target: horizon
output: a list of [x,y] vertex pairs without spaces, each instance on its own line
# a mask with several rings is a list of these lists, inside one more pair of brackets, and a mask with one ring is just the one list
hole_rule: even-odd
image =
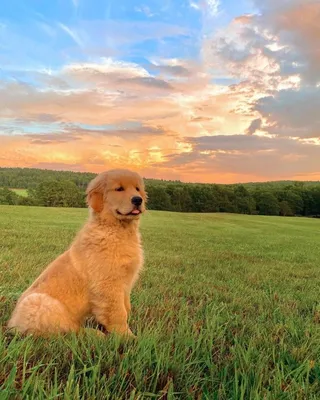
[[116,4],[110,0],[70,0],[38,4],[35,0],[13,1],[2,6],[0,18],[1,67],[0,72],[0,166],[98,173],[104,170],[122,167],[135,170],[148,179],[178,180],[185,183],[239,184],[284,181],[320,181],[320,46],[319,1],[315,0],[178,0],[125,0]]
[[[258,184],[277,183],[282,182],[295,183],[295,182],[315,184],[320,183],[320,180],[280,180],[258,181],[248,181],[228,183],[209,182],[193,181],[186,181],[174,179],[157,178],[142,176],[143,180],[160,180],[168,182],[178,182],[184,184],[200,184],[234,185],[241,185]],[[32,169],[51,172],[69,172],[83,174],[98,174],[97,172],[87,171],[80,171],[66,170],[68,169],[63,170],[59,170],[43,168],[25,167],[0,167],[0,169]]]

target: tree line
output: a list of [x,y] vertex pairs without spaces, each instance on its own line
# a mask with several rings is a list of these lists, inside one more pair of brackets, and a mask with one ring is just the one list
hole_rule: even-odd
[[[296,182],[286,181],[227,185],[183,183],[179,181],[152,180],[146,180],[146,187],[149,199],[148,208],[152,210],[160,210],[182,212],[221,212],[249,214],[292,216],[320,216],[320,182]],[[85,187],[96,174],[64,171],[57,171],[34,169],[8,168],[0,168],[0,204],[28,205],[54,207],[86,207],[85,196]],[[23,197],[13,191],[14,187],[27,189],[28,197]]]

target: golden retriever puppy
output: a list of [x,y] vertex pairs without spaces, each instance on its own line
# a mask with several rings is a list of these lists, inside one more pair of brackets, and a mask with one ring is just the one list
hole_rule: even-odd
[[89,183],[87,190],[87,202],[90,208],[90,217],[69,248],[49,265],[36,280],[21,296],[8,324],[8,328],[15,328],[20,332],[41,335],[74,331],[79,332],[86,317],[92,315],[110,332],[133,335],[127,323],[130,310],[130,292],[137,278],[143,263],[143,254],[140,241],[139,226],[140,215],[144,212],[147,197],[142,178],[136,173],[126,170],[112,170],[100,174]]

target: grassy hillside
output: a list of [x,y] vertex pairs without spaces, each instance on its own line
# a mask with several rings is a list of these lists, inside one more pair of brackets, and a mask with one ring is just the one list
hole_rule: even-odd
[[[100,339],[94,337],[78,338],[72,335],[56,340],[11,338],[2,328],[0,340],[0,400],[17,398],[30,399],[145,399],[149,398],[168,399],[320,399],[320,271],[319,220],[221,214],[187,214],[150,212],[143,217],[142,230],[146,259],[145,269],[133,293],[133,312],[130,325],[139,338],[136,343],[122,343],[115,337]],[[0,206],[0,293],[1,303],[0,314],[1,326],[5,324],[18,296],[50,261],[66,248],[87,216],[85,209],[68,209]]]

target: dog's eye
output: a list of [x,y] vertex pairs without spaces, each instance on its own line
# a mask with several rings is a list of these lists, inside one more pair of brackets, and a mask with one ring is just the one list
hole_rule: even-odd
[[124,188],[121,186],[115,189],[115,190],[119,192],[124,191]]
[[139,193],[140,190],[139,187],[136,187],[136,189]]

